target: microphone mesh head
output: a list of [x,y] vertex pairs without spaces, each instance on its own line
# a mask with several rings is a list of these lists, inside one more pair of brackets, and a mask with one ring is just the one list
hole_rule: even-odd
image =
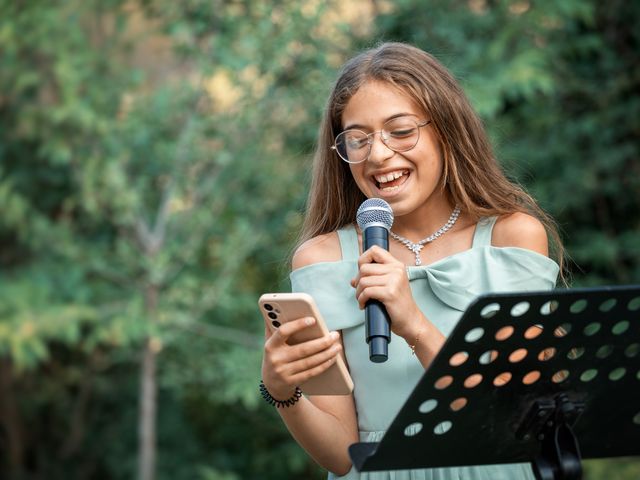
[[356,216],[357,223],[362,231],[371,226],[381,226],[389,230],[391,229],[394,218],[393,212],[390,206],[385,200],[378,198],[370,198],[363,202],[358,209]]

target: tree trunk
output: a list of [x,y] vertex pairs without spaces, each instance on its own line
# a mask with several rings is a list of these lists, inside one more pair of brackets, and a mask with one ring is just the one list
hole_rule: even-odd
[[[146,338],[143,345],[140,387],[139,421],[138,434],[138,448],[138,480],[155,480],[156,444],[156,416],[157,402],[156,397],[157,393],[156,372],[156,349],[152,338]],[[151,285],[147,287],[145,294],[146,309],[149,321],[153,321],[156,312],[158,291],[156,286]]]
[[23,474],[24,451],[23,438],[23,433],[20,414],[17,407],[13,386],[13,370],[11,360],[4,358],[0,360],[0,424],[5,431],[5,439],[8,445],[3,445],[0,438],[0,448],[6,448],[7,454],[7,463],[8,479],[15,480],[22,478]]

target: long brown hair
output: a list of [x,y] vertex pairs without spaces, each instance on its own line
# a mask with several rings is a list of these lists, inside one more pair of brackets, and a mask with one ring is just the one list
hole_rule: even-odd
[[406,93],[428,114],[442,147],[443,159],[443,172],[441,184],[453,202],[474,219],[520,212],[528,213],[539,219],[544,225],[550,238],[551,251],[563,270],[564,251],[555,223],[520,186],[507,179],[496,159],[482,124],[459,84],[449,71],[431,55],[418,48],[402,43],[386,43],[361,53],[345,64],[329,97],[325,110],[313,162],[312,179],[305,218],[299,240],[299,244],[316,236],[334,231],[354,221],[358,207],[366,198],[357,186],[346,163],[330,148],[336,135],[342,130],[341,118],[348,101],[366,81],[382,81],[399,88]]

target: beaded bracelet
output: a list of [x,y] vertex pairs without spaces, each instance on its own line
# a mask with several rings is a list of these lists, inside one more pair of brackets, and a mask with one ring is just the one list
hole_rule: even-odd
[[262,396],[268,403],[277,407],[278,408],[284,407],[288,407],[294,405],[302,396],[302,392],[300,388],[296,386],[294,394],[289,399],[285,400],[278,400],[272,397],[261,379],[259,388]]

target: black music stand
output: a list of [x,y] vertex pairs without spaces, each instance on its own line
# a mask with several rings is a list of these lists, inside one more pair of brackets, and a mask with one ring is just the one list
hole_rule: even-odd
[[357,443],[350,446],[349,453],[357,471],[389,470],[531,462],[537,480],[567,479],[577,480],[582,477],[581,459],[640,455],[640,285],[630,286],[489,295],[480,297],[469,307],[379,443]]

